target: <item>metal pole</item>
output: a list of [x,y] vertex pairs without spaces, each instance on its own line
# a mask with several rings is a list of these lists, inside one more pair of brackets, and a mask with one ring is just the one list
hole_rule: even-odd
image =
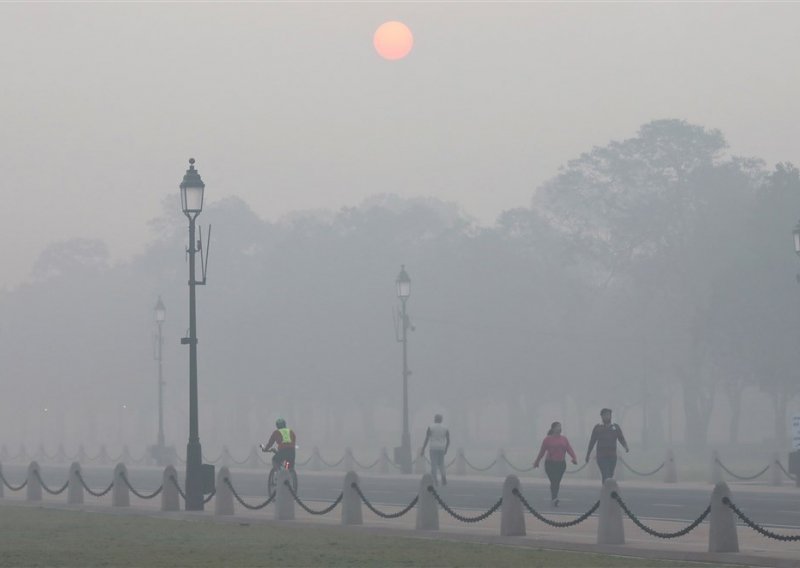
[[402,326],[403,334],[402,338],[403,354],[403,430],[401,442],[401,446],[403,455],[402,468],[403,473],[412,474],[412,458],[410,438],[409,423],[408,390],[408,376],[409,374],[407,360],[407,339],[408,321],[406,313],[406,299],[402,298]]
[[186,471],[186,495],[185,506],[186,510],[204,510],[202,479],[202,460],[201,447],[199,437],[198,414],[197,359],[196,304],[195,255],[196,251],[195,232],[195,216],[189,216],[189,316],[189,389],[190,393],[189,422],[189,438],[187,446]]
[[158,327],[157,350],[158,372],[158,434],[157,443],[159,455],[161,458],[165,445],[165,441],[163,423],[163,383],[162,356],[163,345],[162,322],[157,322]]

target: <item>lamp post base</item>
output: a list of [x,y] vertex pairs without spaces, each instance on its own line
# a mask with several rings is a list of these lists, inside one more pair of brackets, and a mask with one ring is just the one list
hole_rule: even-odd
[[413,470],[412,467],[412,456],[410,444],[406,445],[404,444],[394,448],[394,460],[395,464],[399,465],[403,474],[411,474]]

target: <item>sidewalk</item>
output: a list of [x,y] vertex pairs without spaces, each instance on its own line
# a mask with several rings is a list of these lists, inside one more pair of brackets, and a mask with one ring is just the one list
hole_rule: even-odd
[[[440,531],[415,531],[416,509],[398,519],[382,519],[363,506],[364,525],[341,527],[345,530],[412,538],[427,538],[606,554],[632,557],[786,568],[800,566],[800,543],[777,541],[764,537],[744,526],[738,526],[740,554],[707,553],[709,524],[704,522],[688,535],[667,541],[647,535],[626,518],[624,522],[626,545],[596,545],[597,517],[593,516],[576,527],[554,528],[540,522],[525,512],[527,537],[500,537],[500,511],[478,523],[461,523],[439,508]],[[160,512],[160,498],[143,501],[131,494],[131,508],[112,507],[110,494],[100,499],[86,495],[84,505],[67,505],[65,496],[44,495],[42,502],[25,502],[23,492],[7,493],[1,504],[73,510],[119,515],[143,515],[176,520],[193,520],[204,519],[217,522],[252,523],[278,523],[284,526],[314,526],[339,527],[341,507],[324,516],[312,516],[295,505],[295,521],[274,521],[274,503],[259,511],[250,511],[235,502],[235,516],[214,516],[213,499],[203,512]],[[659,531],[670,532],[683,528],[687,523],[658,520],[644,523]],[[307,506],[320,510],[331,503],[308,501]],[[399,506],[375,506],[380,510],[388,513],[401,510]],[[474,516],[477,511],[456,509],[461,515]],[[245,498],[247,503],[257,504],[264,500],[259,498]],[[565,520],[570,517],[560,515],[553,520]],[[790,532],[778,530],[782,535]]]

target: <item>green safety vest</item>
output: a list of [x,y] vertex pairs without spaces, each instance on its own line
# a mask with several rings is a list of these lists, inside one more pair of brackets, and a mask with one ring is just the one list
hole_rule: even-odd
[[291,430],[288,428],[282,428],[278,430],[280,433],[282,437],[282,443],[285,444],[290,444],[291,442]]

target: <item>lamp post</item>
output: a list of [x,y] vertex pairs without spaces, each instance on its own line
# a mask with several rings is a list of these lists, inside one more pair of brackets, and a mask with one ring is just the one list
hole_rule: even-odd
[[[160,296],[154,309],[155,319],[157,325],[156,352],[156,359],[158,363],[158,424],[157,447],[158,456],[163,456],[165,451],[165,441],[163,423],[163,371],[162,367],[163,341],[162,328],[166,315],[166,309]],[[164,465],[159,459],[159,465]]]
[[195,289],[197,284],[205,284],[196,280],[195,267],[195,255],[199,248],[195,235],[195,222],[203,207],[204,183],[194,166],[195,160],[191,157],[188,168],[180,185],[182,209],[189,221],[189,242],[187,251],[189,262],[189,336],[181,339],[181,344],[189,344],[189,436],[186,455],[185,504],[186,510],[204,510],[202,453],[199,435],[197,369],[196,301]]
[[403,265],[401,265],[401,270],[396,279],[396,291],[401,303],[400,326],[401,334],[398,338],[402,345],[403,413],[403,428],[400,447],[395,449],[395,462],[400,464],[402,472],[408,474],[412,473],[412,458],[409,425],[408,386],[408,378],[411,373],[408,368],[407,357],[407,335],[410,325],[406,310],[406,304],[410,294],[410,287],[411,281]]

